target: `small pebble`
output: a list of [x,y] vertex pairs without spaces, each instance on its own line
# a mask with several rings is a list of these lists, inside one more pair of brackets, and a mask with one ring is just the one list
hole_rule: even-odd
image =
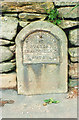
[[24,113],[23,111],[22,114]]
[[46,106],[47,104],[48,103],[43,103],[43,106]]

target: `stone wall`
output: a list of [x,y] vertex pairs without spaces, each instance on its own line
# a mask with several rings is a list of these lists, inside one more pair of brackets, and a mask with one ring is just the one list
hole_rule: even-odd
[[[77,85],[77,81],[79,77],[79,72],[78,68],[79,62],[79,56],[78,52],[79,46],[78,36],[79,32],[79,25],[78,27],[79,19],[78,8],[75,8],[72,12],[71,9],[78,3],[74,2],[58,2],[50,3],[44,2],[46,3],[34,2],[3,2],[1,3],[1,7],[0,14],[2,11],[2,15],[0,15],[0,25],[1,29],[0,30],[0,47],[1,51],[0,58],[0,79],[3,79],[2,80],[2,86],[0,83],[0,88],[16,88],[17,84],[16,75],[17,70],[16,65],[16,50],[15,52],[16,47],[15,43],[15,39],[17,35],[24,27],[32,22],[39,20],[43,20],[43,21],[47,20],[47,15],[45,9],[45,8],[49,9],[50,7],[55,8],[53,7],[57,8],[60,14],[64,19],[60,24],[59,27],[61,27],[66,34],[68,39],[68,64],[69,68],[68,73],[69,77],[68,78],[69,83],[69,87],[73,87]],[[71,12],[68,14],[66,13]],[[1,83],[1,80],[0,81]]]

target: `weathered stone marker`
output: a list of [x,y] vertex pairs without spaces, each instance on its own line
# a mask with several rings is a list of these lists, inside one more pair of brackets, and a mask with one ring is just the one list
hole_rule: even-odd
[[16,38],[16,52],[17,70],[17,78],[18,90],[18,94],[23,94],[30,95],[35,94],[54,93],[62,93],[67,92],[67,39],[65,33],[57,26],[51,23],[44,21],[36,21],[38,22],[34,22],[28,25],[24,28],[21,31]]

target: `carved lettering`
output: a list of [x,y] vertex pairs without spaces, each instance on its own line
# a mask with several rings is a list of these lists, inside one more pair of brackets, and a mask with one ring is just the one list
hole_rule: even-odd
[[[43,31],[41,32],[35,32],[29,35],[25,40],[23,44],[23,63],[29,64],[34,63],[56,63],[54,64],[59,63],[59,52],[60,52],[58,44],[59,41],[51,34],[47,32],[43,32]],[[41,36],[43,37],[40,37]]]

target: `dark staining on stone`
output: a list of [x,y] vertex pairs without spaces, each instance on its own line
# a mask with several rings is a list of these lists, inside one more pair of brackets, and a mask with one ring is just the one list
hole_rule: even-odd
[[28,41],[25,42],[28,43]]
[[[43,66],[42,64],[32,64],[31,66],[34,72],[36,77],[39,78],[41,75],[41,70]],[[39,80],[39,79],[38,78],[38,80]]]
[[28,72],[28,65],[25,65],[24,68],[24,82],[27,89],[28,90],[29,89],[28,82],[29,84]]
[[47,66],[47,64],[44,64],[45,69]]

